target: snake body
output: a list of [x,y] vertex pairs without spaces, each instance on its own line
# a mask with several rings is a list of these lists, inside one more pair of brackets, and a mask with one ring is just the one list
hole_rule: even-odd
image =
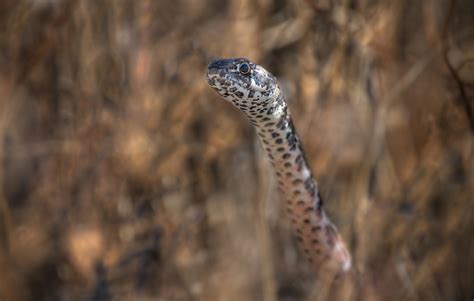
[[317,272],[328,269],[338,274],[349,270],[351,266],[351,258],[340,234],[328,217],[323,208],[323,204],[317,184],[313,177],[306,160],[297,134],[290,116],[287,104],[275,77],[261,66],[254,63],[244,58],[233,58],[229,59],[215,59],[210,62],[207,72],[207,80],[210,86],[222,97],[243,112],[255,128],[266,153],[272,164],[278,183],[278,188],[283,199],[286,203],[286,209],[299,245],[310,263]]

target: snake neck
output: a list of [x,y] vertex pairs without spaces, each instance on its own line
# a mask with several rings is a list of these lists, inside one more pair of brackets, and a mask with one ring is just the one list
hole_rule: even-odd
[[292,204],[299,201],[316,205],[316,209],[320,210],[322,203],[317,184],[313,177],[307,162],[298,136],[295,129],[285,100],[281,92],[276,94],[274,98],[268,101],[268,107],[263,110],[263,115],[248,114],[249,119],[256,129],[257,134],[272,165],[278,182],[279,189],[283,192],[288,203]]
[[330,266],[331,271],[346,272],[351,266],[350,256],[337,230],[325,213],[317,184],[313,177],[307,162],[299,139],[295,129],[286,103],[281,92],[277,91],[273,99],[269,99],[267,107],[263,110],[258,111],[258,115],[252,112],[247,115],[256,129],[259,138],[272,165],[277,179],[279,191],[286,204],[286,210],[300,246],[310,262],[320,271],[323,265]]

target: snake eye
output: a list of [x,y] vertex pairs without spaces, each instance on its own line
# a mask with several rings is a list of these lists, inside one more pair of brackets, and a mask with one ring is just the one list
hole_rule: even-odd
[[242,63],[239,67],[239,72],[243,75],[248,75],[250,72],[250,67],[248,63]]

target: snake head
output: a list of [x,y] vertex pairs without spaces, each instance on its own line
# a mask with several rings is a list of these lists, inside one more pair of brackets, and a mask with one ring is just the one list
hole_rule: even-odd
[[245,109],[250,106],[265,103],[269,103],[268,100],[279,94],[279,89],[277,81],[275,77],[261,66],[254,63],[245,58],[232,58],[228,59],[213,59],[208,66],[207,75],[207,80],[210,86],[227,101],[231,102],[241,110],[246,111]]

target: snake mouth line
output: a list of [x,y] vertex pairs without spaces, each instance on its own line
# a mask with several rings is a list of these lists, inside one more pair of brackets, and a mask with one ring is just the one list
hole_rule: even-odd
[[209,77],[213,75],[217,75],[218,74],[220,70],[218,69],[208,69],[206,74],[208,78]]

